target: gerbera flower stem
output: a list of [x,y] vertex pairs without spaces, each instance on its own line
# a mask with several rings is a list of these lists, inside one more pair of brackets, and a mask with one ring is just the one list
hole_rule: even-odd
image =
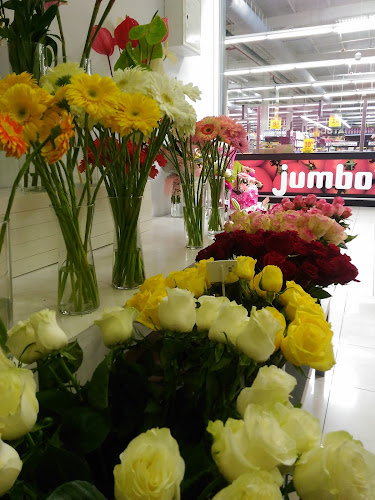
[[68,62],[67,61],[66,46],[63,30],[63,29],[60,12],[59,7],[58,7],[56,15],[57,20],[60,34],[61,42],[62,58],[64,63]]

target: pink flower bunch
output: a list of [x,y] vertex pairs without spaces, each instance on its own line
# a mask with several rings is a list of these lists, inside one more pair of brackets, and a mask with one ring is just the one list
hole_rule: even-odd
[[318,240],[327,243],[331,243],[337,245],[343,244],[348,237],[344,227],[333,219],[320,213],[314,213],[292,210],[281,210],[274,212],[267,212],[265,213],[258,211],[248,213],[236,211],[231,215],[230,220],[225,226],[225,231],[230,232],[238,230],[244,230],[248,233],[254,234],[260,229],[278,232],[289,231],[295,231],[303,239],[309,242]]
[[196,129],[193,141],[203,147],[208,142],[216,141],[217,142],[223,142],[232,148],[242,153],[248,152],[249,148],[245,129],[242,124],[224,115],[218,116],[220,117],[210,116],[206,117],[196,123]]
[[305,197],[298,195],[292,200],[288,198],[284,198],[281,203],[275,205],[269,210],[273,213],[276,213],[280,211],[297,211],[311,213],[309,214],[323,215],[331,218],[338,222],[345,227],[348,227],[343,221],[352,215],[352,211],[350,207],[346,207],[344,199],[341,197],[335,197],[330,204],[325,198],[318,199],[314,194],[310,194]]

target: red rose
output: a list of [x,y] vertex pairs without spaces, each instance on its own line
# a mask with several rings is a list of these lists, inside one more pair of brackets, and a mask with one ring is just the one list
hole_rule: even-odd
[[266,251],[276,251],[283,254],[288,255],[293,247],[293,232],[289,231],[279,232],[267,231],[264,238]]
[[263,260],[263,266],[272,265],[274,265],[281,268],[282,266],[286,261],[287,257],[279,252],[273,251],[265,254]]

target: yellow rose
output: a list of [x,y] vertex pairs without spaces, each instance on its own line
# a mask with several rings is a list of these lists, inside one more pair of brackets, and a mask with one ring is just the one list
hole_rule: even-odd
[[205,293],[206,285],[205,275],[199,273],[199,270],[196,268],[188,268],[182,271],[175,271],[169,274],[165,280],[166,286],[170,288],[179,287],[177,288],[188,290],[194,293],[195,297],[198,298]]
[[185,469],[184,461],[180,455],[177,441],[171,436],[169,428],[154,428],[138,436],[130,442],[126,449],[120,456],[121,463],[115,466],[114,470],[115,490],[115,500],[171,500],[180,498],[180,484],[183,478]]
[[292,281],[288,281],[286,284],[286,288],[283,292],[279,297],[280,303],[285,306],[285,312],[287,317],[290,321],[294,320],[297,309],[302,309],[313,314],[324,316],[324,313],[320,305],[316,303],[316,299],[312,297],[306,292],[305,292],[301,286]]
[[162,289],[161,289],[152,294],[148,291],[142,292],[137,293],[130,299],[126,302],[126,307],[133,307],[139,311],[140,313],[137,318],[137,322],[141,323],[149,328],[154,330],[160,328],[160,324],[159,317],[158,313],[159,305],[163,297],[167,296],[167,291]]
[[277,266],[269,265],[264,267],[262,271],[256,275],[254,277],[250,282],[250,287],[255,290],[258,295],[264,298],[268,297],[267,296],[267,292],[273,292],[275,293],[280,291],[282,287],[283,281],[283,276],[281,270]]
[[274,343],[275,345],[275,352],[280,346],[281,342],[284,337],[284,332],[286,328],[286,321],[284,315],[279,311],[275,308],[271,306],[268,306],[264,308],[269,311],[273,316],[273,317],[279,321],[280,325],[280,329],[277,331]]
[[307,365],[318,370],[325,371],[330,370],[335,363],[332,343],[331,341],[333,333],[324,317],[306,312],[297,310],[294,321],[290,324],[287,330],[287,336],[281,341],[281,349],[286,359],[293,364],[297,366]]
[[296,464],[293,477],[293,481],[299,496],[305,500],[325,499],[330,500],[367,500],[374,499],[375,483],[375,455],[365,449],[360,441],[354,441],[351,435],[343,431],[329,433],[324,437],[323,447],[319,446],[303,454]]
[[230,485],[225,488],[215,495],[214,500],[282,500],[282,496],[279,485],[275,481],[274,476],[268,472],[264,471],[258,471],[244,474],[239,477]]
[[166,286],[165,279],[164,279],[162,274],[159,274],[145,280],[144,283],[139,286],[140,292],[150,291],[148,292],[153,293],[157,290],[164,289],[166,288]]
[[256,260],[250,257],[244,256],[240,256],[236,258],[236,262],[234,272],[238,277],[243,279],[250,280],[254,277],[255,271]]
[[199,275],[204,276],[206,285],[206,289],[210,288],[211,285],[209,281],[209,277],[207,269],[207,262],[211,262],[215,260],[212,256],[211,258],[207,259],[203,259],[195,264],[196,269],[197,267],[198,273]]
[[9,445],[5,443],[0,439],[0,498],[4,495],[11,489],[17,478],[22,468],[22,462],[17,452],[14,448]]
[[258,274],[256,274],[252,280],[250,282],[250,288],[256,292],[258,296],[265,298],[267,297],[267,292],[261,289],[260,287],[260,283],[262,278],[262,274],[260,273]]

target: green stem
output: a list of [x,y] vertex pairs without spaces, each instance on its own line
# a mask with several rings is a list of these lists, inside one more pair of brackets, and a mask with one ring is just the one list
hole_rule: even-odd
[[67,61],[66,46],[64,35],[63,33],[63,29],[60,12],[60,7],[58,7],[56,15],[57,20],[60,34],[61,42],[62,58],[64,63],[68,62]]
[[[91,33],[93,28],[98,11],[101,0],[96,0],[96,4],[95,4],[92,18],[90,24],[88,35],[86,41],[84,52],[81,61],[80,65],[82,68],[84,60],[89,58],[92,46],[99,32],[99,31],[108,15],[114,4],[116,0],[109,0],[108,4],[97,26],[97,28],[94,34],[90,40]],[[94,16],[94,12],[96,9],[95,18]],[[98,3],[99,3],[97,10],[96,8]]]
[[25,437],[28,443],[31,448],[35,448],[35,443],[30,433],[29,432],[25,434]]
[[76,391],[77,394],[82,401],[82,399],[81,388],[79,383],[76,378],[73,374],[69,369],[65,362],[65,361],[60,355],[59,360],[61,365],[64,371],[68,377]]

